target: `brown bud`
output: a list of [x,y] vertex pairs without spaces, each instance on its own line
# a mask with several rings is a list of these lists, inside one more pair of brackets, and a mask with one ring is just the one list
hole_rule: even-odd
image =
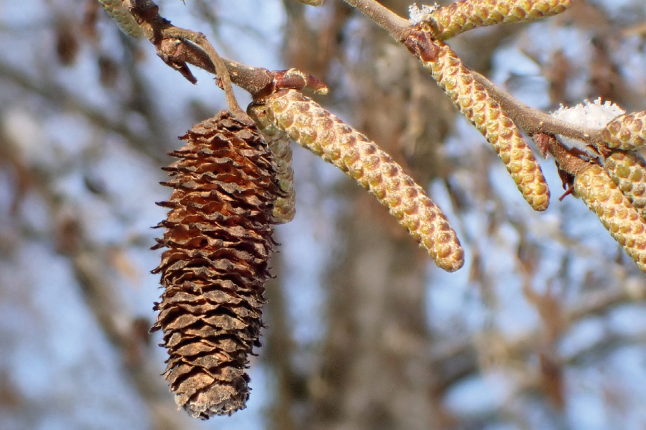
[[[440,87],[449,95],[456,106],[485,137],[506,166],[507,170],[525,199],[535,211],[544,211],[548,208],[550,195],[548,187],[538,163],[513,120],[507,116],[501,107],[482,85],[474,79],[470,71],[449,46],[440,41],[432,41],[438,49],[434,61],[426,61],[420,56],[423,66],[430,71]],[[424,23],[420,23],[417,31],[412,32],[413,37],[421,38],[429,33]]]
[[108,15],[117,25],[122,32],[132,37],[138,38],[143,36],[143,32],[135,19],[127,8],[122,5],[122,0],[98,0],[101,5]]
[[367,138],[313,101],[295,90],[281,90],[266,99],[267,118],[284,131],[295,141],[345,172],[373,194],[390,212],[430,254],[437,265],[446,271],[455,271],[463,265],[463,250],[455,233],[442,212],[426,195],[422,187],[415,183],[392,158]]
[[646,111],[621,115],[609,122],[602,132],[602,137],[610,149],[634,150],[642,148],[646,143]]
[[259,342],[265,281],[269,278],[268,259],[274,247],[271,227],[273,203],[280,190],[276,184],[271,152],[250,119],[238,120],[225,110],[218,115],[195,126],[182,139],[188,143],[170,155],[180,159],[165,169],[173,179],[161,184],[174,188],[170,200],[159,205],[171,208],[166,220],[158,225],[167,229],[155,248],[168,248],[162,255],[161,263],[152,273],[161,273],[161,285],[165,288],[160,302],[154,308],[160,312],[152,330],[163,330],[163,345],[168,349],[169,357],[165,376],[178,404],[192,416],[206,419],[213,415],[229,414],[244,408],[249,395],[248,356]]
[[589,209],[594,212],[611,235],[624,249],[642,271],[646,272],[646,224],[630,201],[622,192],[604,169],[598,165],[592,165],[587,169],[575,176],[575,191],[581,198]]
[[430,25],[435,39],[445,40],[477,27],[486,26],[503,23],[525,22],[555,15],[564,11],[572,5],[572,0],[466,0],[453,3],[446,7],[442,7],[424,16],[423,20]]
[[646,218],[646,161],[639,153],[632,151],[628,151],[614,150],[605,160],[604,166],[613,180],[642,216]]
[[275,160],[276,173],[279,186],[284,193],[284,197],[280,196],[275,200],[273,214],[275,223],[286,223],[292,221],[295,215],[294,172],[292,168],[292,159],[291,140],[287,134],[282,130],[273,125],[267,118],[264,106],[251,104],[248,109],[248,114],[256,123],[260,131],[267,142]]

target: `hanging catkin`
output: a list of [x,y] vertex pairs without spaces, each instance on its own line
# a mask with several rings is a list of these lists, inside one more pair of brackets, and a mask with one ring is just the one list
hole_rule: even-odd
[[624,249],[642,271],[646,272],[646,224],[630,201],[623,193],[602,167],[597,165],[593,165],[576,175],[574,184],[576,193],[584,202],[589,209],[594,212],[611,235]]
[[638,112],[621,115],[608,123],[602,132],[602,137],[607,146],[612,149],[633,150],[643,148],[646,143],[646,112]]
[[163,330],[163,345],[168,349],[169,357],[165,376],[178,404],[187,410],[191,416],[206,419],[213,415],[229,414],[244,407],[249,395],[248,358],[254,346],[259,346],[262,306],[264,302],[264,283],[269,277],[268,260],[275,244],[272,238],[272,218],[273,202],[281,192],[276,183],[271,152],[250,119],[238,120],[225,110],[214,117],[193,127],[182,139],[187,141],[185,146],[170,154],[179,159],[166,169],[173,179],[161,184],[174,188],[170,200],[159,204],[171,209],[166,220],[159,225],[167,230],[154,248],[168,248],[162,255],[161,263],[153,272],[161,274],[161,283],[164,289],[160,302],[154,308],[160,312],[152,330]]
[[468,69],[449,46],[440,41],[431,41],[428,26],[423,22],[418,25],[418,31],[412,33],[413,43],[406,43],[410,50],[417,54],[425,68],[429,70],[438,84],[450,97],[456,106],[485,137],[502,160],[522,195],[535,211],[543,211],[547,209],[550,195],[548,187],[538,163],[514,122],[481,84],[476,81]]
[[373,194],[422,246],[428,250],[435,263],[441,268],[448,271],[455,271],[463,265],[463,250],[455,233],[442,212],[426,195],[423,189],[409,176],[405,174],[399,165],[373,142],[310,99],[295,90],[280,90],[266,99],[265,104],[268,119],[287,133],[289,137],[345,172]]
[[638,211],[642,217],[646,217],[646,161],[639,153],[632,151],[627,151],[615,150],[605,159],[604,166],[615,183]]
[[441,7],[426,15],[422,19],[428,23],[432,29],[434,39],[445,40],[477,27],[506,23],[526,22],[562,13],[572,5],[572,0],[468,0],[455,2],[445,7]]
[[117,25],[122,32],[128,35],[136,38],[143,37],[143,32],[134,18],[127,8],[122,5],[122,0],[98,0],[101,5],[108,15]]
[[267,142],[274,157],[275,162],[277,179],[280,187],[284,194],[284,197],[278,197],[274,204],[273,214],[275,223],[286,223],[292,221],[295,215],[294,172],[292,168],[292,159],[291,140],[287,134],[282,130],[273,125],[267,118],[264,106],[251,104],[248,109],[248,114],[256,123],[260,131]]

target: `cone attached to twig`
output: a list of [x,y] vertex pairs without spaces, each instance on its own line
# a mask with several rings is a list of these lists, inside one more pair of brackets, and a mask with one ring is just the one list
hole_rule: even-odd
[[518,127],[489,93],[485,87],[475,80],[470,71],[448,45],[440,41],[432,40],[431,33],[427,23],[421,22],[412,32],[406,44],[409,50],[417,55],[424,67],[428,69],[438,84],[452,100],[455,105],[484,136],[502,160],[522,195],[535,211],[544,211],[548,208],[550,193],[539,164],[522,136]]
[[445,7],[441,7],[426,15],[422,19],[430,24],[435,39],[445,40],[477,27],[506,23],[525,22],[556,15],[568,9],[572,4],[572,0],[461,0],[453,3]]
[[462,267],[464,253],[456,234],[439,207],[429,198],[421,187],[386,153],[364,135],[351,127],[313,101],[296,90],[282,89],[271,95],[264,101],[268,119],[276,126],[286,132],[290,138],[348,174],[378,199],[389,211],[429,253],[439,267],[448,271],[454,271]]
[[593,165],[576,175],[574,184],[576,193],[584,202],[589,209],[594,212],[611,235],[624,249],[642,271],[646,272],[646,224],[630,201],[622,192],[604,169],[598,165]]
[[282,194],[276,182],[271,152],[250,118],[236,119],[230,112],[222,111],[215,117],[193,127],[182,139],[187,141],[185,146],[170,155],[180,159],[165,169],[173,179],[161,184],[174,188],[170,200],[159,204],[171,209],[166,220],[159,224],[167,230],[154,248],[168,248],[162,255],[161,264],[152,272],[161,274],[161,284],[165,288],[160,301],[155,307],[159,314],[153,330],[163,330],[163,344],[170,352],[165,376],[177,401],[191,416],[206,419],[213,415],[229,414],[244,407],[249,394],[248,356],[259,342],[265,281],[269,278],[268,260],[275,245],[272,238],[272,210],[276,196]]

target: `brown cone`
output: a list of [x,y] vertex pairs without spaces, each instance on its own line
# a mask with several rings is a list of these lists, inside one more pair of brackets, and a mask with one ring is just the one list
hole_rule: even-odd
[[168,248],[162,255],[161,263],[152,273],[161,273],[161,283],[165,290],[155,308],[160,313],[152,330],[164,330],[163,344],[170,352],[165,376],[177,401],[191,416],[206,419],[214,415],[230,414],[244,408],[249,395],[248,356],[259,342],[265,281],[269,278],[268,260],[274,245],[271,226],[273,203],[281,192],[276,183],[272,156],[266,144],[249,118],[243,121],[234,118],[230,112],[222,111],[218,115],[195,126],[182,139],[188,143],[170,155],[180,159],[165,169],[173,179],[161,184],[174,188],[170,200],[159,204],[171,209],[166,220],[158,225],[167,229],[155,248]]

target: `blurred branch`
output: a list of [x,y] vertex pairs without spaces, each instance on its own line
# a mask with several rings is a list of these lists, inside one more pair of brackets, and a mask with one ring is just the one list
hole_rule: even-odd
[[[478,341],[469,340],[462,343],[450,342],[442,344],[436,344],[431,352],[433,367],[439,369],[437,373],[438,377],[436,388],[442,392],[458,380],[480,371]],[[614,307],[629,303],[644,302],[646,298],[646,283],[641,282],[628,288],[598,291],[585,295],[578,300],[579,304],[572,308],[563,310],[564,327],[571,327],[573,323],[589,317],[607,312]],[[543,335],[542,330],[537,330],[503,342],[509,356],[516,357],[522,357],[534,352],[539,344]],[[489,344],[484,337],[482,341],[483,346]]]
[[0,79],[4,78],[15,84],[56,104],[64,106],[68,109],[83,116],[95,126],[107,132],[115,132],[121,135],[128,143],[134,149],[150,158],[158,164],[165,164],[167,160],[160,148],[146,143],[154,140],[131,130],[126,121],[112,119],[101,110],[85,103],[71,95],[65,88],[54,82],[29,77],[26,73],[16,68],[0,63]]
[[[51,221],[56,251],[64,256],[70,261],[72,270],[87,304],[107,338],[116,350],[131,381],[148,407],[147,413],[153,423],[152,430],[190,430],[195,428],[191,420],[183,413],[179,413],[163,379],[159,377],[162,369],[156,366],[157,360],[149,358],[153,351],[149,346],[150,338],[148,331],[151,322],[131,314],[128,310],[128,306],[122,301],[112,280],[110,253],[110,246],[96,246],[83,230],[83,224],[73,203],[62,197],[56,182],[48,174],[36,169],[31,169],[31,187],[37,192],[47,208]],[[36,240],[53,240],[48,236],[36,236]],[[6,136],[0,136],[0,141],[6,140]]]

